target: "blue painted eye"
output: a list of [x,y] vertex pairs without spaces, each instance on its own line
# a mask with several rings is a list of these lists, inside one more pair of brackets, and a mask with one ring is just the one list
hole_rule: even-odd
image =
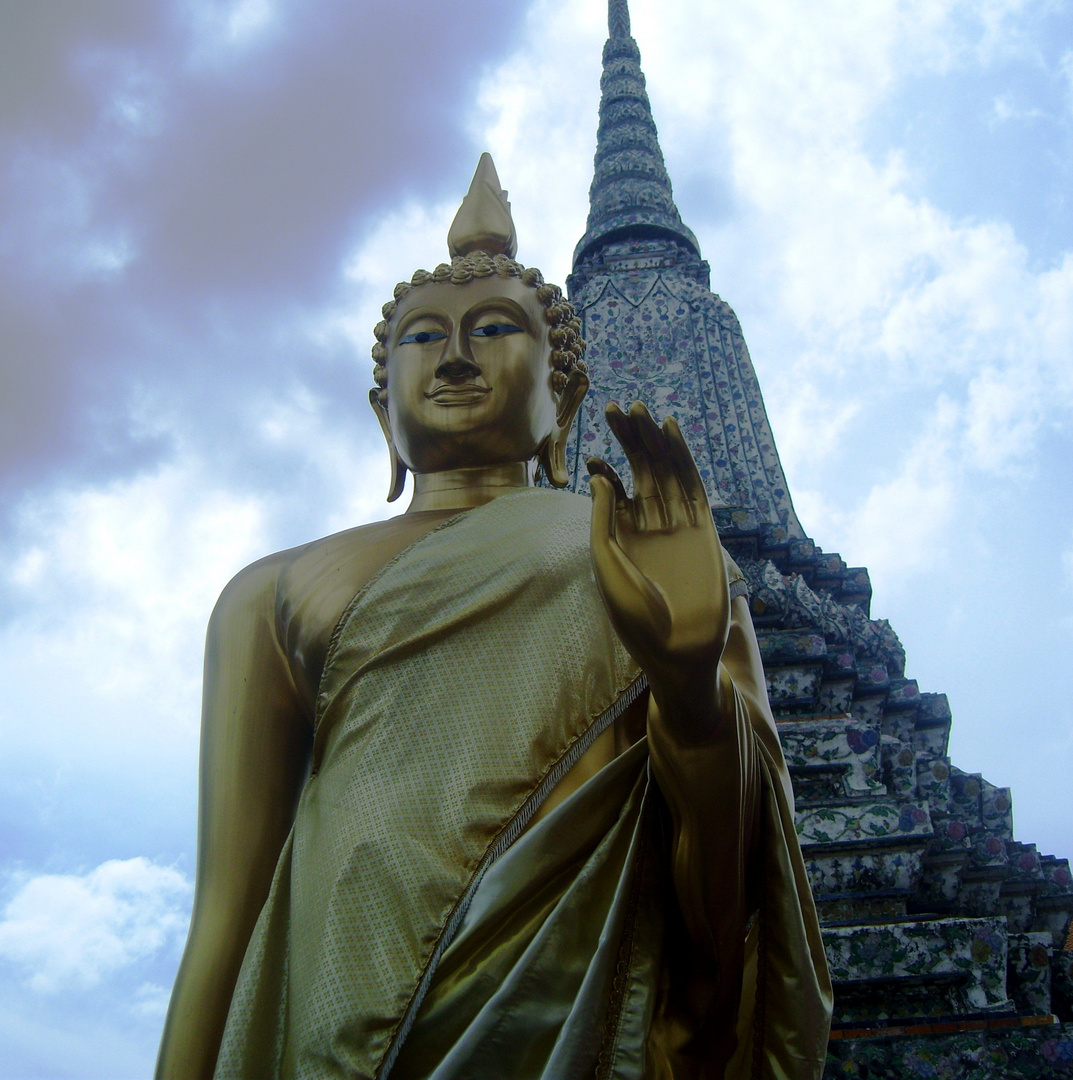
[[441,340],[447,337],[445,333],[438,331],[423,331],[405,336],[398,341],[399,345],[410,343],[415,343],[424,344],[429,342]]
[[494,323],[481,326],[476,328],[471,331],[471,336],[486,337],[491,337],[506,334],[524,332],[522,327],[512,324],[496,324]]

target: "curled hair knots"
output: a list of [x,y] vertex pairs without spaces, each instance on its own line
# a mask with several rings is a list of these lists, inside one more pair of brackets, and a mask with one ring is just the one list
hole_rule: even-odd
[[582,358],[587,345],[580,335],[580,321],[573,313],[573,306],[564,300],[560,306],[562,310],[562,319],[550,330],[549,337],[553,345],[551,359],[556,370],[565,374],[576,369],[583,373],[587,370]]
[[524,272],[525,268],[515,260],[501,254],[494,256],[493,262],[497,273],[505,276],[518,277]]
[[586,345],[580,335],[581,325],[573,306],[565,297],[558,286],[545,282],[541,271],[535,267],[529,268],[502,254],[491,255],[482,251],[454,257],[449,264],[441,263],[431,272],[421,269],[415,271],[409,282],[401,282],[395,286],[393,299],[382,307],[383,320],[373,329],[376,341],[371,350],[375,364],[373,374],[381,404],[386,405],[388,376],[386,347],[390,332],[390,324],[402,300],[411,290],[429,282],[464,284],[476,278],[486,278],[494,275],[519,278],[525,285],[534,288],[537,300],[544,310],[544,318],[549,327],[550,360],[554,369],[552,384],[557,393],[566,385],[567,374],[575,369],[584,372],[586,368],[582,360]]
[[565,380],[566,373],[576,370],[582,373],[587,371],[587,367],[573,348],[552,350],[552,363],[557,373],[563,374]]
[[549,338],[552,345],[552,364],[559,372],[568,373],[576,368],[584,373],[585,367],[581,360],[586,344],[580,336],[581,326],[572,304],[562,296],[561,290],[554,286],[546,286],[538,291],[538,297],[542,291],[546,297],[545,318],[550,325]]
[[556,303],[561,296],[561,291],[558,286],[542,282],[537,288],[537,299],[545,308]]

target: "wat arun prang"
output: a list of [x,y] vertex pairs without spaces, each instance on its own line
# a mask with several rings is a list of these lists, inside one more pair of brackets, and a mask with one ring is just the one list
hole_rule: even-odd
[[724,543],[749,579],[751,609],[797,800],[798,828],[821,918],[837,998],[827,1076],[987,1077],[1073,1075],[1073,951],[1065,950],[1073,908],[1069,862],[1013,839],[1011,792],[958,769],[946,755],[952,714],[945,694],[923,691],[905,673],[905,654],[887,621],[871,619],[869,573],[816,546],[797,520],[742,331],[732,308],[709,289],[709,267],[674,204],[624,0],[610,0],[595,165],[586,233],[576,247],[568,294],[582,317],[592,389],[581,413],[569,463],[575,489],[586,490],[585,457],[596,455],[629,472],[602,416],[606,402],[643,400],[656,416],[676,415],[704,478]]

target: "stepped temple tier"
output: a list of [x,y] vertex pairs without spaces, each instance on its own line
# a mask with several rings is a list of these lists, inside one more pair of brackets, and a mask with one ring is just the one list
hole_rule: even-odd
[[607,401],[644,401],[656,416],[675,415],[703,475],[722,539],[744,572],[770,696],[795,789],[797,825],[822,923],[835,992],[835,1015],[826,1076],[1073,1076],[1073,952],[1065,949],[1073,908],[1069,862],[1013,839],[1011,792],[958,769],[946,754],[952,713],[946,695],[921,689],[906,673],[905,653],[888,622],[871,618],[869,573],[816,546],[797,520],[742,331],[732,308],[709,289],[709,268],[675,205],[624,0],[610,0],[590,216],[575,253],[568,293],[582,320],[591,386],[567,460],[574,488],[586,490],[585,458],[599,455],[629,474],[602,415]]

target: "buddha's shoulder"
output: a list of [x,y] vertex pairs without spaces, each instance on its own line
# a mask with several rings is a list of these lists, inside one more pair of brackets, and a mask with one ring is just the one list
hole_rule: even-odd
[[263,608],[266,614],[288,604],[289,600],[313,590],[356,589],[409,544],[451,515],[444,513],[407,514],[346,529],[298,546],[273,553],[252,563],[235,575],[224,589],[217,604],[215,617],[220,618],[231,612],[249,613],[251,609]]

